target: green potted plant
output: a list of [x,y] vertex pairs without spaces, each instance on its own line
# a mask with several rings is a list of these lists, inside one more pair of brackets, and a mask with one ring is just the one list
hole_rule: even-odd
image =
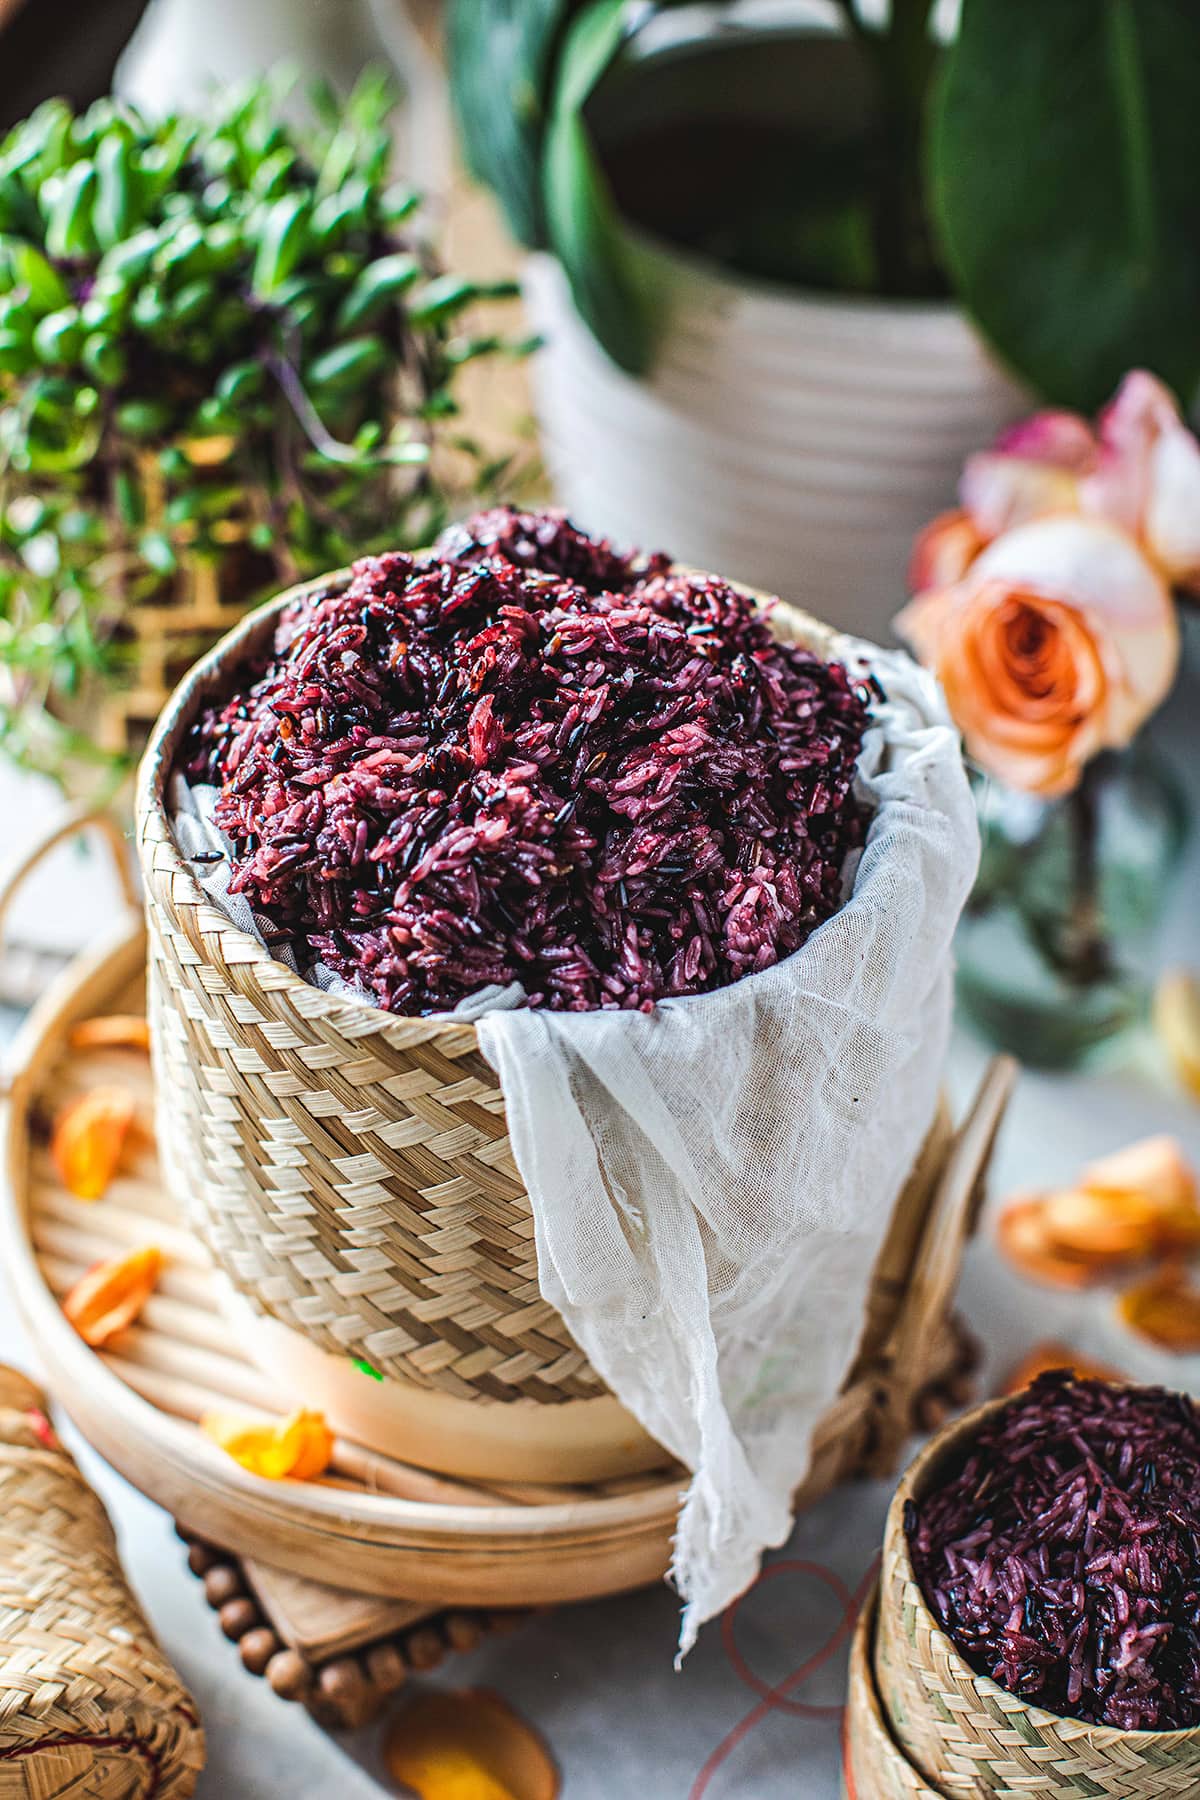
[[1188,402],[1200,377],[1200,246],[1190,188],[1200,133],[1193,91],[1200,62],[1200,13],[1169,0],[964,0],[955,35],[938,34],[933,0],[895,0],[868,13],[850,0],[631,5],[628,0],[452,0],[450,43],[455,104],[470,166],[498,192],[515,232],[531,250],[527,289],[547,346],[534,373],[547,450],[562,496],[586,521],[787,592],[841,623],[882,633],[901,593],[911,536],[951,491],[963,457],[1028,406],[1028,398],[1093,409],[1133,364],[1153,368]]
[[104,100],[76,118],[64,102],[48,102],[0,143],[0,747],[21,762],[79,785],[86,767],[118,775],[182,670],[258,596],[374,548],[427,542],[454,506],[494,487],[502,469],[466,436],[457,416],[455,380],[464,363],[507,347],[473,312],[478,301],[504,293],[443,271],[418,234],[415,195],[389,178],[388,88],[369,75],[345,105],[317,93],[312,126],[301,131],[281,122],[279,89],[259,83],[226,99],[212,116],[148,123],[121,102]]

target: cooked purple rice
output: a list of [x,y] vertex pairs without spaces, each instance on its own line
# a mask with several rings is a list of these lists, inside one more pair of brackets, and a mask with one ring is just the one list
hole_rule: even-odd
[[717,578],[672,572],[665,556],[627,557],[576,530],[560,514],[493,510],[447,532],[428,557],[391,554],[359,561],[345,590],[301,599],[282,614],[269,658],[240,673],[236,693],[199,719],[184,759],[190,776],[219,783],[218,822],[235,846],[233,884],[280,931],[396,1013],[443,1012],[485,984],[522,981],[531,1005],[554,1009],[637,1008],[726,985],[791,953],[838,907],[846,854],[864,841],[868,816],[851,788],[869,712],[843,667],[775,640],[751,600]]
[[1123,1388],[1057,1373],[1042,1376],[983,1427],[960,1467],[919,1505],[908,1503],[906,1526],[915,1573],[939,1622],[972,1666],[1007,1690],[1054,1712],[1126,1730],[1168,1730],[1200,1724],[1200,1414],[1189,1398],[1160,1388]]

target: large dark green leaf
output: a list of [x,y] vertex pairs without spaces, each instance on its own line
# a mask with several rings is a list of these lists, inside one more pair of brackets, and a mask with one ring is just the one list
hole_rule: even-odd
[[1104,400],[1128,367],[1148,365],[1190,401],[1200,380],[1200,7],[1195,0],[964,0],[960,37],[946,61],[930,124],[932,202],[945,254],[962,300],[1007,362],[1052,401],[1090,409]]
[[451,0],[448,17],[448,44],[451,95],[466,160],[474,176],[496,192],[516,237],[533,248],[544,244],[540,162],[548,95],[558,41],[570,15],[579,9],[580,0]]
[[631,26],[631,12],[625,0],[594,0],[572,24],[564,42],[544,153],[544,198],[549,242],[568,275],[577,309],[613,359],[633,374],[646,368],[652,347],[644,296],[639,295],[609,184],[596,155],[584,113],[587,102],[615,60]]

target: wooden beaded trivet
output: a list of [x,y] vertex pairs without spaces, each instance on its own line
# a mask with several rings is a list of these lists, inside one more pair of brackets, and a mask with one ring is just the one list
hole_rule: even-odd
[[249,1559],[241,1559],[176,1527],[187,1548],[188,1567],[202,1582],[204,1594],[225,1636],[236,1644],[244,1669],[264,1679],[280,1699],[302,1703],[328,1729],[356,1729],[367,1724],[412,1675],[423,1675],[438,1667],[448,1654],[469,1652],[487,1636],[509,1633],[531,1615],[530,1609],[432,1609],[423,1605],[383,1602],[294,1577]]

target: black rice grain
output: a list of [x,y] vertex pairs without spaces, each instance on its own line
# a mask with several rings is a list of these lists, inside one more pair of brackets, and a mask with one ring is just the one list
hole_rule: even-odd
[[574,1010],[652,1007],[658,999],[720,988],[791,953],[839,906],[845,857],[864,841],[868,815],[851,787],[869,710],[844,668],[774,639],[752,600],[718,579],[673,572],[665,556],[625,557],[555,514],[496,509],[449,530],[429,556],[385,555],[356,563],[347,589],[300,600],[281,615],[270,657],[239,674],[236,692],[197,721],[184,760],[189,777],[219,784],[218,823],[236,847],[232,885],[271,923],[394,1012],[444,1012],[485,984],[522,981],[531,1006]]
[[914,1569],[931,1610],[970,1664],[1009,1691],[1057,1713],[1125,1730],[1169,1730],[1200,1725],[1200,1414],[1189,1398],[1160,1388],[1123,1388],[1058,1372],[1042,1376],[983,1427],[960,1467],[905,1518]]

